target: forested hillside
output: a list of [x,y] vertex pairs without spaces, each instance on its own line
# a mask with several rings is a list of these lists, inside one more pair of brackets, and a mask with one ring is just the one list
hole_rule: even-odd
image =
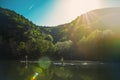
[[[0,55],[0,59],[20,59],[25,58],[26,55],[28,55],[29,59],[38,59],[42,56],[47,56],[51,58],[52,59],[57,59],[57,60],[62,58],[72,60],[70,59],[79,60],[95,60],[116,61],[120,61],[120,37],[119,28],[120,24],[115,22],[116,18],[118,22],[119,19],[115,16],[117,15],[118,16],[117,12],[120,11],[120,8],[116,8],[102,9],[91,11],[82,15],[78,17],[74,20],[72,22],[54,27],[37,26],[27,19],[13,11],[6,9],[0,8]],[[114,19],[111,23],[110,19]],[[112,25],[107,25],[110,23]],[[116,13],[114,15],[113,12]]]
[[[71,42],[68,42],[72,44],[69,50],[73,57],[73,54],[80,57],[78,59],[82,59],[99,60],[112,60],[119,61],[120,59],[120,33],[119,29],[120,25],[120,18],[117,16],[120,16],[120,14],[117,12],[120,12],[120,8],[103,8],[105,9],[100,9],[88,12],[76,18],[76,19],[69,23],[55,27],[50,28],[51,32],[48,32],[53,36],[58,36],[53,38],[55,38],[55,40],[59,41],[65,45],[64,42],[69,41]],[[56,34],[58,35],[52,34],[57,32],[59,32],[59,35],[58,33]],[[64,56],[66,53],[65,51],[65,53]],[[69,57],[71,57],[70,55]],[[77,59],[77,57],[75,58]]]
[[53,43],[52,42],[53,38],[49,35],[43,34],[45,33],[39,32],[41,31],[40,28],[36,27],[36,25],[32,23],[32,22],[25,18],[21,15],[17,14],[13,11],[7,10],[9,9],[4,9],[0,8],[0,59],[19,59],[24,58],[25,55],[28,55],[30,59],[38,59],[40,56],[47,55],[51,56],[54,52],[55,51],[55,47]]

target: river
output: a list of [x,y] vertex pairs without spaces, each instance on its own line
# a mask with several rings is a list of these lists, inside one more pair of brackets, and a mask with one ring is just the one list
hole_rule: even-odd
[[41,63],[27,63],[27,68],[25,63],[21,63],[20,61],[0,61],[0,80],[120,80],[120,63],[103,63],[97,62],[83,61],[79,61],[75,63],[76,62],[63,62],[55,61],[50,64],[51,63],[44,63],[44,62],[40,64]]

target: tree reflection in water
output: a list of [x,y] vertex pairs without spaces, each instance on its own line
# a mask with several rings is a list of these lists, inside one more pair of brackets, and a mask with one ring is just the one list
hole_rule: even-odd
[[0,76],[1,80],[32,80],[32,77],[36,74],[34,73],[38,73],[38,76],[36,76],[36,80],[120,80],[119,73],[120,75],[120,68],[119,70],[120,64],[109,64],[95,65],[91,66],[87,65],[83,65],[79,66],[75,65],[71,66],[58,66],[52,65],[48,68],[46,69],[39,66],[39,64],[27,64],[30,66],[26,69],[24,64],[21,64],[17,62],[13,61],[1,61],[0,68],[1,72],[0,70]]

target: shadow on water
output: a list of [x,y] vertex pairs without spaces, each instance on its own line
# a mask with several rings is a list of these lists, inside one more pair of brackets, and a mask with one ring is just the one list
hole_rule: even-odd
[[92,65],[88,64],[78,65],[51,65],[47,68],[44,68],[37,64],[38,63],[34,64],[28,64],[28,68],[25,68],[25,64],[19,63],[19,61],[0,61],[0,78],[1,78],[0,80],[120,80],[120,63],[109,63],[97,64],[92,63]]

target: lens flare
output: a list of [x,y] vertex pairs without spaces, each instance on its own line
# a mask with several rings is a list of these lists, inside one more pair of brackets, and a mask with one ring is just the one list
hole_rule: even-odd
[[32,78],[31,80],[35,80],[36,78],[36,77],[40,74],[36,72]]
[[49,58],[47,57],[42,57],[39,61],[39,63],[40,67],[44,69],[48,69],[51,64],[51,62]]

